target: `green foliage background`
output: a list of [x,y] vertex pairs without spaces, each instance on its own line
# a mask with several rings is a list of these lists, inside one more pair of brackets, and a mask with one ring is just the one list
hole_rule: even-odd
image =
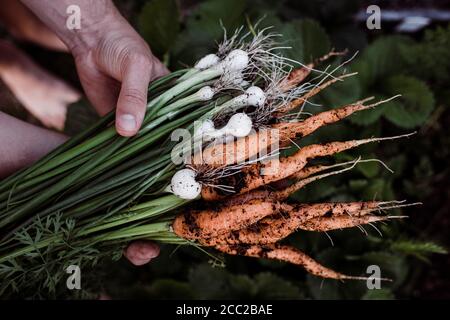
[[[318,181],[294,195],[295,200],[303,202],[393,199],[424,202],[422,206],[404,210],[410,219],[377,226],[382,235],[368,225],[366,234],[357,229],[335,231],[325,234],[298,232],[287,240],[325,265],[349,274],[364,275],[368,265],[380,265],[383,277],[395,279],[392,283],[383,283],[381,290],[368,290],[364,282],[323,280],[306,274],[302,269],[281,263],[238,257],[225,257],[225,267],[209,263],[210,256],[191,248],[162,247],[161,256],[147,266],[133,267],[125,260],[107,264],[88,275],[83,272],[83,283],[89,294],[102,292],[113,298],[169,299],[173,298],[212,299],[385,299],[423,297],[450,298],[450,277],[447,272],[450,262],[445,250],[450,224],[449,182],[450,137],[450,114],[448,108],[450,93],[450,27],[433,27],[413,37],[393,34],[388,30],[371,31],[354,23],[352,16],[358,8],[358,1],[222,0],[194,1],[180,0],[123,0],[115,2],[150,45],[154,53],[172,70],[191,65],[202,56],[215,50],[215,44],[221,40],[224,28],[230,31],[264,17],[260,26],[273,26],[274,30],[283,34],[282,44],[293,48],[284,53],[289,57],[306,63],[332,49],[349,49],[349,58],[355,51],[360,52],[346,68],[359,74],[322,92],[313,102],[322,105],[310,107],[308,111],[315,113],[374,95],[379,100],[398,94],[402,97],[379,107],[356,115],[340,123],[322,129],[301,143],[306,143],[400,134],[413,131],[419,132],[409,139],[365,146],[335,157],[341,161],[353,159],[360,155],[366,158],[378,157],[394,170],[393,174],[374,163],[360,164],[352,172]],[[65,132],[72,133],[95,117],[83,104],[72,106]]]

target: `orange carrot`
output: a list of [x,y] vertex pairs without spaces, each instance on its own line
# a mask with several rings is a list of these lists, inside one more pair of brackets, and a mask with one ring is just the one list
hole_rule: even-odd
[[[278,242],[293,233],[303,225],[309,221],[321,217],[328,217],[333,218],[341,216],[362,217],[380,209],[386,202],[369,201],[371,202],[328,203],[284,205],[278,213],[264,218],[246,228],[225,233],[209,239],[201,239],[200,244],[207,246],[212,246],[220,244],[266,244]],[[245,207],[245,203],[241,206]]]
[[213,143],[205,148],[202,152],[194,155],[192,162],[194,165],[223,166],[242,163],[248,159],[255,160],[257,156],[266,155],[279,148],[279,144],[285,145],[293,139],[307,136],[323,126],[337,122],[354,113],[372,108],[397,97],[398,96],[369,105],[364,105],[364,102],[372,99],[373,97],[358,101],[353,104],[320,113],[312,116],[301,122],[285,122],[272,125],[265,129],[264,128],[246,137],[238,139],[232,143]]
[[[343,280],[349,279],[358,280],[366,280],[366,277],[351,276],[339,273],[323,266],[313,259],[301,251],[293,247],[279,244],[274,244],[270,245],[225,245],[217,246],[216,249],[227,254],[234,255],[239,255],[258,258],[264,258],[286,262],[303,267],[306,271],[316,276],[324,278]],[[389,280],[383,278],[379,280]]]
[[[374,138],[341,142],[332,142],[324,144],[316,144],[305,146],[292,156],[271,161],[268,163],[257,163],[244,168],[238,173],[234,175],[218,179],[218,185],[225,185],[234,188],[234,193],[239,194],[244,193],[258,188],[268,184],[288,177],[303,169],[309,160],[321,156],[327,156],[347,150],[367,143],[393,139],[412,135],[410,134],[384,138]],[[223,199],[228,193],[210,186],[202,188],[202,198],[209,201]]]
[[350,228],[358,226],[375,222],[384,221],[395,218],[404,218],[399,216],[384,216],[370,215],[354,217],[352,216],[340,215],[342,216],[328,217],[319,217],[308,220],[303,223],[299,225],[299,229],[310,231],[315,231],[322,232],[334,230],[339,229]]
[[345,74],[338,77],[332,79],[316,87],[309,91],[304,95],[292,101],[286,105],[277,109],[277,117],[279,117],[284,114],[298,107],[317,94],[329,86],[348,77],[356,75],[358,73],[351,73],[349,74]]
[[256,200],[252,200],[244,205],[224,206],[218,206],[214,209],[209,209],[197,211],[190,210],[176,217],[172,225],[174,233],[183,238],[190,240],[214,237],[218,235],[245,228],[267,216],[277,212],[285,207],[289,209],[289,206],[268,201]]
[[[303,169],[289,177],[283,180],[278,181],[277,184],[282,185],[289,185],[279,190],[271,190],[267,188],[263,189],[262,188],[245,193],[236,195],[223,200],[223,203],[228,205],[239,204],[243,204],[252,199],[264,199],[274,201],[281,201],[286,199],[293,193],[299,190],[308,184],[323,178],[341,173],[352,169],[357,164],[359,160],[348,162],[328,166],[322,165],[308,167]],[[345,165],[347,164],[353,164],[350,167],[310,177],[309,176],[315,173],[336,167]],[[290,185],[288,181],[292,179],[299,179],[299,180]]]
[[334,56],[338,56],[343,55],[347,53],[347,51],[338,52],[332,51],[327,54],[302,67],[292,70],[288,76],[283,82],[280,87],[281,90],[285,92],[295,87],[304,81],[307,77],[318,64]]
[[265,129],[259,129],[259,131],[251,133],[249,136],[237,139],[237,140],[231,143],[213,143],[206,147],[201,153],[197,153],[193,156],[192,163],[197,166],[202,165],[212,166],[216,167],[242,163],[247,160],[254,158],[264,153],[267,155],[278,149],[278,145],[274,143],[279,142],[279,132],[270,128]]
[[273,125],[272,128],[280,131],[280,139],[283,140],[297,138],[306,136],[312,133],[321,127],[330,124],[337,122],[347,117],[356,112],[366,110],[384,102],[384,100],[376,104],[368,105],[367,106],[362,103],[368,100],[364,99],[353,104],[330,110],[319,113],[308,118],[301,122],[286,122]]

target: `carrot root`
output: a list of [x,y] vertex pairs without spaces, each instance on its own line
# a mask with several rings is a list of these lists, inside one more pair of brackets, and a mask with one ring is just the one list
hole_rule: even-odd
[[335,230],[355,227],[367,224],[395,219],[399,219],[406,218],[406,216],[385,216],[369,215],[357,217],[348,216],[342,215],[343,216],[329,217],[320,217],[311,219],[299,225],[299,229],[308,231],[323,232]]
[[356,75],[358,73],[354,72],[356,73],[345,74],[338,77],[332,79],[319,85],[306,93],[305,95],[294,100],[286,105],[277,109],[277,117],[279,117],[284,114],[296,108],[305,103],[309,99],[316,95],[321,91],[338,81],[341,81],[346,78]]
[[[312,220],[324,217],[330,218],[327,222],[337,218],[336,227],[342,221],[339,217],[343,216],[346,217],[355,218],[355,222],[359,221],[364,222],[364,217],[374,212],[412,205],[410,204],[401,204],[397,202],[384,202],[370,201],[368,202],[329,203],[285,205],[276,213],[266,217],[251,225],[246,228],[239,229],[206,239],[201,239],[201,244],[207,246],[213,246],[223,244],[268,244],[275,243],[285,238],[297,230],[315,226],[319,232],[322,225],[313,222],[308,226],[308,222]],[[327,226],[332,224],[329,222]]]
[[[219,179],[219,184],[233,187],[235,194],[245,193],[276,181],[284,179],[303,169],[306,165],[308,160],[313,158],[331,155],[369,143],[397,139],[410,136],[415,133],[389,137],[364,139],[341,142],[332,142],[324,144],[313,144],[302,148],[292,156],[278,160],[274,160],[267,163],[257,163],[242,169],[238,174],[227,177],[223,179]],[[202,198],[207,201],[220,200],[231,194],[221,192],[211,187],[207,187],[202,189]]]
[[332,57],[337,56],[345,55],[347,53],[347,49],[341,52],[337,52],[333,50],[330,52],[308,64],[296,69],[292,70],[280,86],[281,91],[285,92],[295,87],[304,81],[307,77],[314,69],[316,65],[329,59]]
[[374,98],[372,97],[361,100],[353,104],[320,113],[312,116],[301,122],[287,122],[275,124],[266,129],[262,129],[249,135],[249,136],[238,139],[232,143],[221,143],[214,142],[208,146],[201,152],[195,154],[192,158],[192,164],[195,166],[206,166],[221,167],[234,164],[241,164],[257,160],[257,157],[267,155],[279,148],[280,143],[285,144],[295,138],[304,137],[312,133],[323,126],[337,122],[349,116],[354,113],[372,108],[398,97],[398,95],[391,98],[366,106],[364,103]]
[[[286,262],[303,267],[309,273],[319,277],[340,280],[367,280],[367,277],[351,276],[337,272],[322,265],[301,251],[293,247],[284,245],[273,244],[271,245],[266,245],[262,246],[256,245],[226,245],[216,246],[216,249],[227,254],[234,255],[239,255],[258,258],[264,258]],[[390,281],[388,278],[381,278],[380,280]]]
[[209,238],[233,231],[242,229],[255,223],[265,217],[281,210],[289,210],[292,206],[266,201],[256,200],[252,200],[244,205],[226,206],[222,206],[218,208],[198,211],[188,211],[183,214],[177,216],[172,224],[172,228],[175,234],[185,239],[192,240]]

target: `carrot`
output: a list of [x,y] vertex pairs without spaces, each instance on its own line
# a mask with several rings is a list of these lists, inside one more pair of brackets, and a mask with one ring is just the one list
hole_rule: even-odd
[[274,202],[258,200],[253,200],[243,205],[234,205],[230,206],[222,205],[214,209],[198,210],[199,211],[191,210],[186,212],[176,217],[172,225],[173,230],[175,234],[185,239],[191,240],[214,237],[221,234],[245,228],[267,216],[277,212],[285,207],[289,209],[288,205],[274,203]]
[[[306,185],[315,181],[329,176],[338,174],[352,169],[360,160],[359,160],[326,166],[322,165],[308,167],[301,170],[288,178],[278,181],[279,185],[288,184],[290,179],[297,179],[299,180],[290,185],[279,190],[259,189],[245,193],[236,195],[229,198],[224,199],[224,203],[228,205],[239,204],[243,204],[250,200],[257,199],[264,199],[274,201],[281,201],[286,199],[293,193],[304,187]],[[323,174],[310,177],[309,176],[315,173],[339,166],[347,165],[348,163],[353,165],[344,169],[338,170]],[[363,162],[367,162],[364,159]]]
[[346,106],[316,114],[308,118],[301,122],[285,122],[272,125],[265,129],[264,128],[245,137],[238,139],[232,143],[213,143],[205,148],[201,153],[197,153],[193,156],[192,163],[196,165],[223,166],[242,163],[246,160],[255,158],[259,155],[266,155],[278,149],[279,145],[291,141],[296,138],[307,136],[323,126],[337,122],[354,113],[372,108],[398,97],[398,96],[385,100],[369,105],[363,104],[374,97],[367,98]]
[[309,76],[311,72],[314,67],[314,63],[309,63],[303,67],[297,68],[291,71],[288,76],[284,79],[280,85],[280,89],[283,93],[289,90],[294,88],[302,82]]
[[201,165],[214,166],[223,166],[242,163],[247,160],[255,157],[264,153],[269,154],[279,148],[275,143],[279,141],[279,131],[267,129],[260,129],[259,131],[251,133],[249,136],[243,137],[238,139],[232,143],[216,143],[214,142],[208,146],[201,152],[194,155],[192,159],[192,163],[197,166]]
[[[305,146],[292,156],[272,161],[268,163],[257,163],[244,168],[238,173],[234,175],[218,179],[218,184],[233,187],[236,194],[241,194],[259,188],[272,182],[284,179],[303,169],[309,160],[321,156],[327,156],[353,148],[367,143],[400,138],[410,136],[411,134],[381,138],[373,138],[358,140],[354,140],[342,142],[332,142],[324,144],[316,144]],[[202,189],[202,198],[209,201],[223,199],[227,194],[223,191],[211,186],[207,186]]]
[[[269,245],[224,245],[216,246],[216,249],[227,254],[234,255],[239,255],[258,258],[263,258],[287,262],[293,264],[303,267],[308,272],[318,277],[341,280],[351,279],[356,280],[366,280],[366,277],[353,276],[345,275],[323,266],[313,259],[301,251],[291,246],[276,244]],[[383,278],[379,280],[390,280]]]
[[308,118],[301,122],[285,122],[276,124],[271,126],[272,129],[280,130],[280,139],[284,140],[303,137],[312,133],[321,127],[330,124],[337,122],[347,117],[356,112],[366,110],[374,107],[387,101],[381,101],[377,103],[365,106],[363,103],[373,98],[371,97],[352,104],[338,108],[319,113]]
[[284,106],[277,109],[276,115],[279,117],[284,114],[296,108],[306,102],[306,101],[314,96],[329,86],[348,77],[356,75],[358,73],[354,72],[356,73],[345,74],[335,78],[323,83],[309,91],[304,95],[290,102]]
[[200,240],[201,244],[207,246],[213,246],[221,244],[268,244],[278,242],[293,233],[303,225],[312,219],[323,217],[349,216],[356,217],[362,217],[374,211],[380,210],[387,202],[369,201],[371,202],[328,203],[284,205],[277,213],[264,218],[244,229],[224,233],[213,238]]
[[[314,176],[301,179],[297,181],[291,185],[283,189],[271,192],[269,198],[273,200],[279,201],[284,200],[290,196],[293,193],[299,190],[310,183],[330,176],[339,174],[349,170],[353,169],[357,162],[355,161],[352,166],[347,168],[326,173]],[[322,166],[321,170],[322,169],[327,169],[332,166]],[[294,175],[288,177],[288,179],[297,177],[295,173]],[[301,175],[298,172],[297,175]]]
[[280,86],[281,91],[285,92],[295,87],[305,80],[310,73],[312,72],[316,65],[334,56],[338,56],[343,55],[348,51],[336,52],[332,50],[332,51],[325,55],[302,67],[292,70],[288,76],[284,80]]
[[342,216],[328,217],[319,217],[308,220],[303,223],[299,225],[299,229],[310,231],[317,231],[322,232],[334,230],[339,229],[350,228],[370,223],[384,221],[395,218],[404,218],[404,216],[384,216],[370,215],[355,217],[351,216],[341,215]]

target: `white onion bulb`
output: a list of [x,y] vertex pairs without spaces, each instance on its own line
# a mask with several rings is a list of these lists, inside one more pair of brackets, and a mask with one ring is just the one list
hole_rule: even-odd
[[231,135],[235,137],[244,137],[250,134],[252,127],[252,121],[250,117],[244,113],[235,113],[229,120],[226,126],[219,131],[221,131],[223,135]]
[[260,88],[256,86],[251,86],[253,87],[249,87],[246,91],[247,97],[247,101],[249,105],[254,106],[262,107],[266,101],[266,97],[264,91]]
[[233,50],[226,56],[222,62],[223,64],[224,69],[226,72],[241,71],[247,67],[249,62],[249,58],[248,53],[244,51],[239,49],[234,49],[236,50]]
[[213,120],[207,119],[201,123],[201,125],[196,128],[194,135],[197,138],[206,138],[211,134],[216,131]]
[[180,198],[188,200],[192,200],[197,198],[200,194],[202,189],[202,185],[195,180],[196,172],[190,169],[184,169],[177,171],[174,175],[171,180],[171,189],[173,193]]
[[211,100],[214,96],[214,90],[209,86],[203,86],[197,93],[198,96],[201,101],[206,101]]
[[209,54],[205,56],[196,63],[194,67],[197,69],[202,70],[207,69],[217,64],[219,64],[218,63],[220,59],[217,55],[213,54]]

